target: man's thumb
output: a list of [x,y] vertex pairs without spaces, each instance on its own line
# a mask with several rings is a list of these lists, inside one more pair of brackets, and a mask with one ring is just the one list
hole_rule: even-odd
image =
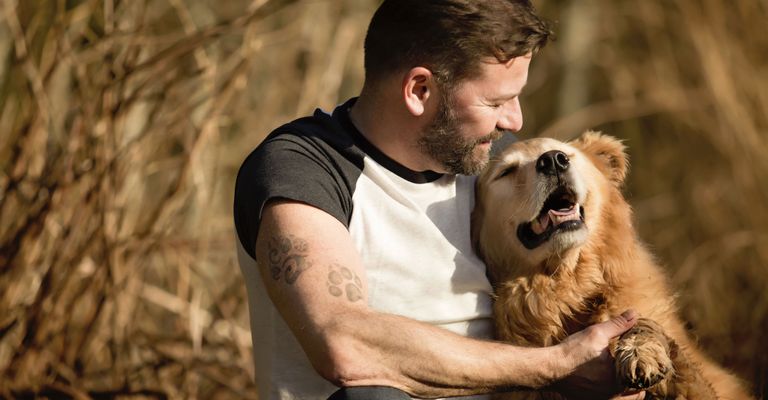
[[620,315],[613,318],[603,323],[605,325],[606,333],[609,337],[614,337],[622,334],[631,328],[635,325],[638,319],[638,315],[635,311],[630,309],[626,311]]

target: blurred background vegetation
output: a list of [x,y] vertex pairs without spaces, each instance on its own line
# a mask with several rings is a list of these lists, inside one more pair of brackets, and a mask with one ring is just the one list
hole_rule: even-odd
[[[273,128],[318,106],[327,109],[356,94],[362,83],[362,39],[377,0],[0,0],[0,398],[101,398],[124,397],[193,398],[255,398],[244,287],[235,260],[231,206],[235,174],[243,158]],[[524,137],[543,135],[567,139],[591,127],[626,140],[633,165],[626,192],[634,207],[641,234],[669,271],[691,331],[713,357],[738,373],[764,398],[768,379],[768,272],[768,37],[765,33],[768,5],[765,0],[537,0],[541,14],[554,21],[559,38],[535,58],[524,102]]]

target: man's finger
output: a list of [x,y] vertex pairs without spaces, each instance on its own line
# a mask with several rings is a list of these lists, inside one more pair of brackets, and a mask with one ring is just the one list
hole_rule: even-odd
[[614,337],[620,335],[628,330],[636,324],[638,317],[637,313],[633,310],[628,310],[620,315],[600,324],[595,325],[610,337]]

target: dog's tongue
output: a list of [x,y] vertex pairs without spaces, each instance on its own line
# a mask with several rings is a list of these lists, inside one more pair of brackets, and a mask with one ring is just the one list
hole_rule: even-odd
[[567,221],[580,219],[578,210],[579,208],[578,204],[574,204],[571,208],[567,209],[559,210],[549,210],[547,214],[549,219],[552,221],[555,226]]
[[572,220],[576,220],[580,218],[578,212],[579,206],[576,204],[569,209],[555,210],[550,209],[548,212],[543,214],[533,221],[531,225],[531,230],[538,235],[546,231],[551,223],[555,226],[559,225],[564,222]]

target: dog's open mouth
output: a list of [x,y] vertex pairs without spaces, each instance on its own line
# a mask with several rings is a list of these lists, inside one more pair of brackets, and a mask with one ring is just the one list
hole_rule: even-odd
[[519,239],[524,246],[529,249],[533,249],[548,241],[553,234],[557,232],[571,231],[581,228],[584,224],[584,208],[577,203],[575,193],[569,188],[565,186],[558,186],[549,196],[546,200],[538,216],[531,221],[520,225],[517,230],[517,234]]

